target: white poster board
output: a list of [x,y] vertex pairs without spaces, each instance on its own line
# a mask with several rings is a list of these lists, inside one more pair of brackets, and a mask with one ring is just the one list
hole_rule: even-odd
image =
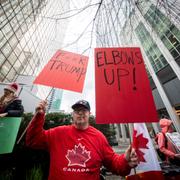
[[173,143],[178,152],[180,152],[180,133],[176,132],[172,132],[174,133],[166,133],[167,138]]

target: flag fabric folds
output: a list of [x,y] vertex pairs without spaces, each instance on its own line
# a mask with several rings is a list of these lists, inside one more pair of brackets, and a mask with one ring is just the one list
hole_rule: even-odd
[[151,180],[154,178],[160,180],[164,179],[158,160],[157,155],[154,148],[150,137],[147,129],[145,123],[136,123],[134,124],[133,139],[133,146],[135,149],[138,156],[139,162],[139,163],[135,170],[133,168],[129,176],[126,177],[127,180]]

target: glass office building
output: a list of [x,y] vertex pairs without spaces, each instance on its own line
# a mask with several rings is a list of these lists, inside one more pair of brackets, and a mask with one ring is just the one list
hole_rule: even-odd
[[62,111],[60,109],[62,99],[63,91],[64,90],[53,88],[49,97],[48,100],[49,104],[48,102],[47,112],[58,112]]
[[[58,20],[61,14],[69,9],[69,0],[2,0],[0,3],[0,66],[0,82],[9,82],[16,81],[19,75],[23,75],[36,76],[37,74],[48,61],[52,56],[57,49],[60,48],[64,38],[68,20]],[[56,41],[59,43],[54,43]]]
[[147,70],[157,111],[161,119],[162,114],[172,119],[177,131],[179,131],[180,122],[179,118],[180,112],[180,50],[180,19],[179,15],[180,11],[180,2],[172,0],[162,1],[147,0],[132,2],[134,1],[120,1],[116,0],[112,2],[112,1],[103,2],[100,9],[96,27],[97,41],[97,47],[122,47],[129,46],[140,47],[143,55]]

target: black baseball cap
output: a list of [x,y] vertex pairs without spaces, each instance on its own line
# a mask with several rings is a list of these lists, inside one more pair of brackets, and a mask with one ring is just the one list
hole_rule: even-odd
[[72,104],[72,109],[75,110],[76,108],[83,107],[90,111],[90,106],[88,101],[82,100],[77,101],[73,106]]

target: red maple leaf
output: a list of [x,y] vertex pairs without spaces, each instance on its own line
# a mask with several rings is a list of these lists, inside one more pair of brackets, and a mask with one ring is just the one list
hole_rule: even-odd
[[76,165],[84,167],[87,165],[85,163],[91,158],[90,155],[90,151],[85,150],[85,146],[82,146],[80,142],[78,145],[75,145],[74,149],[70,150],[68,150],[66,157],[67,158],[69,162],[68,166],[72,166]]
[[139,149],[149,149],[147,145],[148,141],[148,139],[144,137],[143,138],[143,133],[142,133],[137,136],[135,135],[137,135],[137,131],[135,130],[134,129],[133,136],[133,147],[135,150],[138,157],[139,164],[141,162],[146,162],[146,160],[144,158],[144,153]]

